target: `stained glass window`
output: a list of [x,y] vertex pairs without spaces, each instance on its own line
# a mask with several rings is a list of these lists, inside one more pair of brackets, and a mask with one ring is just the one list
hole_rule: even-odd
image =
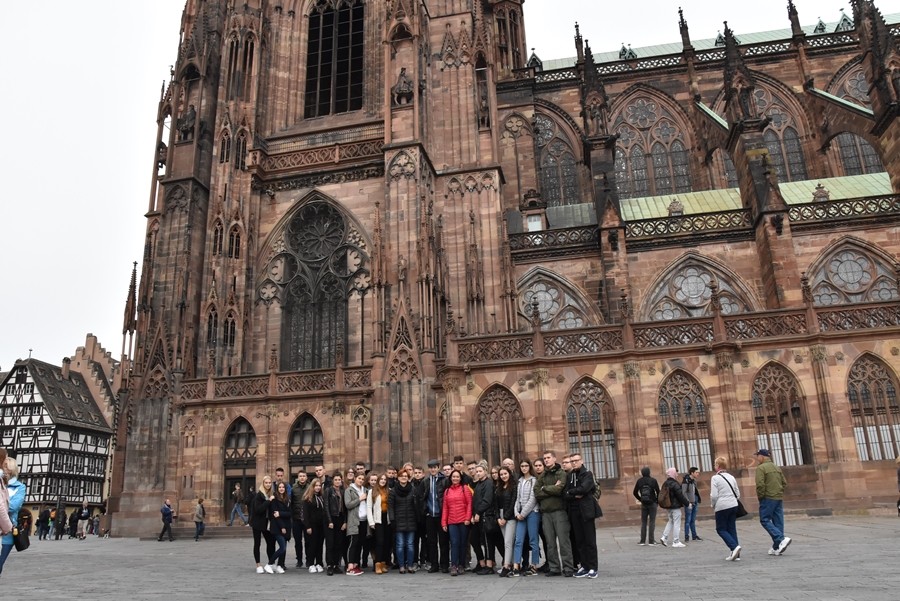
[[289,464],[293,467],[312,467],[324,464],[324,435],[320,425],[316,419],[308,413],[303,413],[295,421],[289,436]]
[[652,98],[641,96],[628,103],[613,119],[613,128],[619,136],[615,159],[616,183],[620,198],[631,198],[692,191],[690,157],[685,145],[686,137],[672,112]]
[[833,250],[812,270],[809,280],[815,306],[826,306],[850,303],[891,301],[900,298],[896,274],[887,262],[876,255],[867,252],[853,244],[844,244]]
[[891,460],[900,455],[900,405],[897,398],[897,385],[895,376],[881,360],[871,355],[865,354],[854,363],[849,372],[847,393],[850,406],[851,416],[858,453],[861,461]]
[[326,202],[316,201],[305,205],[289,223],[285,232],[285,252],[270,261],[269,273],[285,286],[282,330],[281,367],[288,370],[334,367],[338,345],[347,348],[347,324],[348,298],[351,293],[363,293],[368,287],[367,257],[359,234],[350,227],[338,210]]
[[848,132],[844,132],[835,137],[845,175],[856,175],[883,172],[885,169],[878,154],[872,146],[860,136]]
[[785,367],[775,364],[768,364],[759,371],[754,381],[751,402],[756,430],[756,447],[770,450],[774,463],[784,466],[799,465],[811,463],[811,453],[799,385],[795,377]]
[[214,308],[209,311],[207,318],[207,343],[210,347],[214,347],[217,343],[218,329],[218,316],[217,312]]
[[708,417],[704,395],[698,382],[683,372],[675,371],[667,377],[660,388],[658,404],[658,409],[662,438],[663,461],[666,467],[674,467],[680,471],[686,471],[689,466],[696,466],[705,471],[711,470],[714,450],[708,429]]
[[481,455],[490,465],[499,465],[505,457],[518,458],[525,457],[525,448],[522,412],[518,401],[509,390],[501,386],[494,386],[487,391],[478,402],[476,413]]
[[549,207],[577,204],[585,202],[581,195],[580,177],[577,160],[569,143],[562,138],[556,124],[546,116],[538,114],[534,119],[535,139],[540,158],[540,176],[541,190],[543,198]]
[[225,436],[224,453],[226,466],[230,463],[245,460],[255,459],[257,451],[257,440],[255,432],[249,422],[243,418],[238,418],[229,429]]
[[615,424],[615,414],[611,399],[604,388],[591,380],[584,380],[575,385],[569,395],[566,411],[569,447],[570,451],[580,453],[586,466],[591,470],[596,478],[617,478],[619,474],[616,449]]
[[309,15],[305,107],[305,117],[309,118],[361,109],[363,93],[364,5],[363,0],[317,0]]

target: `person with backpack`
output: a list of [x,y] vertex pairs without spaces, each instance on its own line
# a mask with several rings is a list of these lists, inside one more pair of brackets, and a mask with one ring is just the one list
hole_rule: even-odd
[[[657,503],[660,490],[658,481],[650,475],[651,471],[648,466],[643,466],[641,470],[642,477],[637,480],[633,491],[633,495],[641,504],[641,532],[639,545],[644,546],[648,544],[654,546],[658,544],[655,538],[655,527],[657,512]],[[647,537],[649,524],[649,537]]]
[[664,546],[669,546],[669,536],[672,535],[671,544],[672,548],[682,548],[686,546],[679,540],[681,526],[682,508],[688,508],[692,505],[682,491],[681,485],[676,478],[678,473],[675,467],[670,467],[666,472],[667,478],[660,490],[658,498],[658,505],[667,510],[668,518],[660,543]]

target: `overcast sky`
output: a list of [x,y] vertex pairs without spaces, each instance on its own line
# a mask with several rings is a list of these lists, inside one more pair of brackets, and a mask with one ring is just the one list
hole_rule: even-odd
[[[154,168],[155,117],[161,86],[176,55],[183,0],[44,0],[38,12],[32,2],[4,2],[5,30],[0,42],[4,64],[4,91],[0,103],[6,122],[5,144],[0,147],[0,173],[3,183],[0,243],[0,313],[4,325],[0,337],[0,370],[9,370],[15,360],[29,355],[56,364],[84,343],[86,333],[93,332],[109,352],[119,358],[124,305],[133,262],[141,260],[148,195]],[[756,0],[752,2],[712,2],[705,0],[618,2],[603,0],[528,0],[524,3],[527,43],[543,59],[574,57],[574,24],[576,20],[595,53],[617,50],[623,42],[636,47],[679,41],[677,6],[682,6],[693,40],[715,37],[725,19],[737,34],[789,27],[784,0]],[[796,0],[802,24],[838,21],[845,0]],[[900,12],[900,0],[876,0],[884,15]]]

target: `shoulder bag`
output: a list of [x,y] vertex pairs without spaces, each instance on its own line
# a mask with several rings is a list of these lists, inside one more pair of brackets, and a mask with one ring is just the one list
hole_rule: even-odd
[[741,518],[747,516],[748,514],[740,499],[738,498],[734,488],[729,481],[720,474],[717,474],[724,480],[731,490],[737,501],[737,509],[736,518]]

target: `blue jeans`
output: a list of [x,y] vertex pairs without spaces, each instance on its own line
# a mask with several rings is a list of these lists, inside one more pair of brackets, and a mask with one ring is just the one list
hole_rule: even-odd
[[733,507],[715,512],[716,531],[728,547],[732,551],[739,545],[736,528],[736,519],[737,507]]
[[14,545],[12,543],[8,544],[3,544],[0,548],[0,574],[2,574],[3,565],[4,565]]
[[414,540],[415,532],[412,531],[408,532],[395,532],[395,558],[398,566],[402,568],[407,567],[411,567],[414,562]]
[[759,503],[759,517],[761,525],[768,533],[773,541],[773,548],[777,549],[784,537],[784,525],[783,504],[782,500],[763,498]]
[[195,522],[195,540],[199,540],[199,537],[203,535],[205,531],[205,522]]
[[685,521],[684,532],[684,539],[689,540],[690,536],[697,538],[696,528],[695,524],[697,511],[697,503],[693,503],[690,507],[686,508],[684,517]]
[[529,542],[531,549],[531,560],[530,565],[534,566],[538,566],[540,562],[540,558],[539,537],[538,532],[540,525],[541,517],[540,513],[536,511],[532,511],[521,521],[516,521],[514,552],[514,563],[518,565],[522,564],[524,537],[527,530]]
[[229,521],[229,526],[233,525],[235,514],[236,512],[245,524],[248,524],[248,520],[243,512],[240,503],[235,503],[232,510]]
[[272,532],[277,548],[269,559],[269,564],[274,565],[278,564],[280,559],[282,559],[286,554],[286,541],[285,534],[282,533],[280,528],[275,528]]
[[468,540],[468,526],[461,524],[449,524],[448,531],[450,542],[450,565],[455,566],[462,566],[464,562]]

